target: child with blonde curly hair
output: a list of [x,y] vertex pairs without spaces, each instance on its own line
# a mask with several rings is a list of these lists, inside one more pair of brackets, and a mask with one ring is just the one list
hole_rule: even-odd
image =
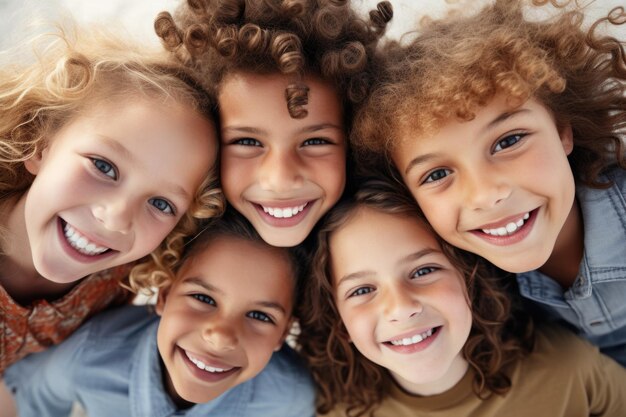
[[528,15],[545,2],[498,0],[473,15],[458,14],[426,25],[407,45],[391,44],[381,56],[377,85],[356,118],[353,139],[364,155],[375,150],[390,160],[437,233],[449,243],[482,256],[504,270],[516,273],[521,293],[541,316],[564,322],[626,366],[626,244],[626,163],[624,157],[624,134],[626,130],[626,56],[623,42],[602,32],[602,28],[626,23],[624,7],[617,7],[587,27],[583,10],[574,2],[557,5],[556,14],[546,19]]
[[164,11],[157,19],[155,27],[165,46],[176,53],[181,60],[203,74],[203,80],[217,97],[221,134],[221,181],[227,201],[248,219],[267,242],[276,246],[293,247],[305,240],[318,220],[336,203],[344,190],[346,179],[347,141],[353,106],[366,96],[371,80],[370,57],[392,14],[391,4],[386,1],[379,3],[377,9],[370,12],[370,20],[366,21],[358,15],[347,0],[310,1],[306,0],[260,0],[246,1],[188,0],[173,16]]
[[185,236],[195,232],[197,220],[221,214],[223,204],[214,169],[218,146],[211,98],[194,80],[188,71],[173,61],[163,52],[157,53],[91,26],[90,31],[60,31],[43,37],[33,46],[36,56],[29,61],[6,61],[0,70],[0,305],[0,374],[10,364],[30,353],[44,349],[63,340],[90,316],[110,305],[129,301],[130,293],[119,285],[130,269],[118,266],[134,262],[153,252],[154,258],[137,267],[127,284],[134,288],[148,285],[149,277],[143,270],[155,262],[168,264],[176,261]]
[[469,415],[482,416],[619,416],[626,408],[626,370],[586,341],[559,327],[534,327],[532,319],[523,311],[513,280],[477,256],[448,245],[435,233],[422,216],[411,195],[397,184],[379,178],[366,181],[353,198],[339,203],[319,225],[319,245],[311,260],[313,272],[306,283],[305,300],[301,305],[302,349],[318,387],[318,413],[330,416],[395,416],[399,417]]

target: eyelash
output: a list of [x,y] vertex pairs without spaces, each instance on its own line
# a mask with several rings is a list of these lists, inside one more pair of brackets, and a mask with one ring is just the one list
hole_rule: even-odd
[[[165,199],[161,198],[152,198],[148,200],[150,204],[156,208],[158,210],[165,214],[174,216],[176,215],[176,211],[173,205]],[[161,208],[157,206],[157,202],[159,203],[163,202],[166,206],[163,208]]]
[[[432,183],[440,181],[449,175],[450,175],[451,171],[450,169],[444,168],[437,168],[437,169],[430,171],[422,182],[422,184],[428,183]],[[442,171],[446,174],[442,176],[438,176],[438,178],[431,178],[437,173],[443,172]]]
[[324,138],[311,138],[309,139],[308,139],[303,142],[303,146],[315,146],[331,144],[332,143],[328,140]]
[[258,311],[251,311],[247,313],[248,317],[253,319],[256,320],[267,323],[274,324],[274,321],[266,314],[262,312]]
[[203,303],[216,306],[216,304],[215,300],[211,297],[207,295],[203,294],[191,294],[191,297]]
[[239,138],[237,139],[232,141],[231,144],[235,145],[248,146],[262,147],[262,146],[261,142],[256,139],[250,138]]
[[[117,169],[113,164],[103,159],[97,158],[89,158],[97,170],[105,176],[114,180],[118,179]],[[113,176],[109,175],[112,171]]]
[[352,297],[365,295],[370,293],[375,290],[374,289],[370,287],[360,287],[350,293],[348,297]]
[[[512,134],[501,138],[496,141],[493,148],[492,153],[496,153],[509,148],[518,144],[528,134],[520,133]],[[503,147],[500,145],[504,142],[507,142],[507,146]],[[515,142],[510,143],[512,139]],[[500,147],[500,149],[496,148]]]
[[411,274],[410,274],[413,279],[422,277],[438,271],[440,268],[432,266],[424,266],[418,268],[411,272]]

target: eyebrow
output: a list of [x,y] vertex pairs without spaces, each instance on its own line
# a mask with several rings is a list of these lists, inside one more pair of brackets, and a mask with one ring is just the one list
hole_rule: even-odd
[[[134,156],[121,142],[114,139],[110,137],[103,135],[99,135],[99,137],[102,141],[104,145],[112,149],[113,152],[120,156],[125,160],[127,164],[132,165],[137,165],[137,160]],[[163,186],[167,191],[178,196],[183,199],[187,199],[191,197],[187,191],[181,186],[176,184],[170,183],[164,183]]]
[[[306,126],[295,132],[298,133],[309,133],[318,131],[326,129],[335,129],[343,131],[345,127],[331,123],[320,123],[317,124]],[[229,132],[231,131],[236,132],[240,132],[254,134],[267,134],[266,130],[253,127],[243,126],[228,126],[223,129],[224,131]]]
[[[191,277],[183,279],[182,283],[196,285],[201,287],[210,292],[220,294],[224,294],[224,292],[218,288],[206,282],[200,278],[196,277]],[[286,309],[280,304],[276,302],[270,301],[255,301],[254,304],[267,308],[273,309],[277,310],[281,312],[285,315],[287,315]]]
[[[417,260],[423,257],[433,253],[441,253],[441,251],[434,249],[430,248],[426,248],[419,251],[410,254],[406,256],[400,260],[401,263],[405,263]],[[374,270],[364,270],[348,274],[339,279],[336,286],[339,286],[347,281],[356,280],[375,274]]]
[[[513,117],[523,113],[530,112],[530,110],[525,108],[521,108],[510,112],[505,112],[500,114],[492,120],[484,127],[481,129],[481,133],[484,133],[496,127],[496,126]],[[431,153],[418,156],[409,162],[407,167],[404,172],[405,175],[408,175],[409,171],[416,166],[425,163],[434,158],[439,154],[435,153]]]

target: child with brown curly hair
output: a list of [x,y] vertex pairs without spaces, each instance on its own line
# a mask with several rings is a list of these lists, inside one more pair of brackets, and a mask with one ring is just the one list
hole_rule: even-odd
[[244,218],[228,215],[207,228],[186,246],[181,261],[168,270],[154,266],[153,272],[165,273],[169,278],[161,283],[155,315],[151,306],[127,306],[104,313],[91,320],[64,342],[44,352],[32,355],[7,368],[6,383],[15,392],[18,412],[21,417],[66,417],[75,401],[79,401],[89,417],[132,416],[170,416],[309,417],[314,414],[314,387],[298,355],[283,343],[290,330],[302,270],[291,249],[273,247],[263,241]]
[[344,190],[346,179],[347,141],[353,106],[366,96],[371,79],[370,57],[392,14],[390,2],[380,2],[367,22],[357,15],[348,0],[259,0],[245,1],[189,0],[172,16],[165,11],[156,20],[155,27],[164,44],[184,62],[197,70],[209,88],[214,90],[218,100],[221,135],[221,181],[227,201],[248,219],[267,242],[276,246],[295,246],[304,241],[320,218],[336,203]]
[[457,15],[427,24],[408,45],[391,45],[382,56],[378,82],[356,119],[353,136],[356,147],[385,154],[393,164],[437,233],[451,244],[484,257],[502,269],[516,273],[520,291],[543,317],[563,321],[626,366],[626,220],[626,163],[624,157],[624,135],[626,131],[626,58],[624,42],[602,33],[602,28],[626,23],[624,7],[616,7],[606,16],[585,27],[584,11],[572,1],[558,6],[556,15],[543,20],[529,13],[545,10],[524,1],[498,0],[472,16]]
[[313,275],[306,283],[305,302],[301,305],[302,353],[307,359],[318,388],[318,410],[320,414],[334,416],[493,416],[619,416],[626,408],[626,370],[586,341],[559,327],[534,327],[531,319],[522,309],[513,289],[515,282],[477,256],[447,245],[428,225],[410,195],[389,180],[367,180],[352,199],[339,203],[320,224],[319,245],[312,258]]
[[[218,144],[211,98],[189,75],[188,71],[162,52],[149,52],[144,45],[137,45],[91,26],[89,30],[60,31],[34,40],[36,59],[6,61],[0,71],[0,301],[0,375],[7,366],[30,353],[44,349],[63,340],[89,317],[110,305],[129,301],[131,294],[119,285],[128,274],[129,267],[114,267],[134,262],[153,252],[154,260],[146,260],[131,276],[130,286],[144,286],[147,276],[141,271],[154,262],[174,263],[185,237],[195,232],[197,219],[213,217],[221,213],[223,202],[214,170]],[[23,55],[23,47],[15,53],[19,60]]]

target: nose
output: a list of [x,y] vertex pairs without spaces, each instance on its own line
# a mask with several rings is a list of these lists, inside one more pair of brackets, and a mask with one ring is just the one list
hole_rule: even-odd
[[95,205],[92,210],[95,218],[108,230],[125,234],[129,233],[132,226],[136,203],[125,197],[120,197],[113,199],[108,199],[103,203]]
[[236,335],[236,332],[233,327],[225,323],[224,320],[215,317],[206,324],[202,331],[202,338],[216,351],[229,351],[234,350],[237,345],[238,339]]
[[259,180],[261,189],[278,193],[285,193],[297,189],[303,185],[303,177],[302,172],[304,168],[304,162],[298,157],[297,153],[289,150],[271,150],[263,159],[259,168]]
[[491,169],[487,166],[476,166],[465,171],[464,175],[464,180],[460,182],[460,186],[465,197],[465,207],[474,210],[488,209],[493,207],[504,201],[510,197],[512,189],[509,183],[507,174],[496,169]]
[[383,312],[385,317],[392,322],[399,322],[413,318],[421,314],[423,310],[423,305],[416,295],[415,295],[400,286],[397,288],[388,289],[384,294],[384,303]]

